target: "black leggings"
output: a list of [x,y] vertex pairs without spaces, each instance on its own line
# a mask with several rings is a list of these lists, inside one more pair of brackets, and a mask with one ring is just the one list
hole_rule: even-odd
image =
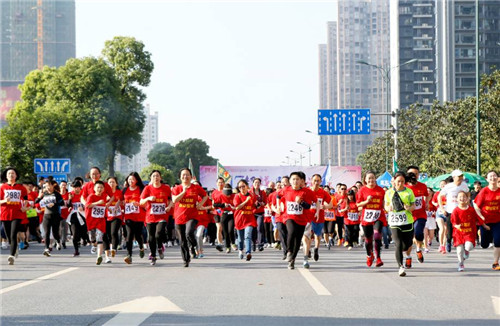
[[336,216],[336,220],[334,223],[337,225],[338,237],[339,240],[343,239],[344,220],[344,217],[340,216]]
[[345,225],[346,227],[346,233],[347,241],[350,246],[353,246],[353,243],[357,243],[358,242],[359,234],[359,224],[354,224],[356,225]]
[[111,249],[116,250],[118,246],[119,242],[119,231],[121,227],[122,223],[122,219],[116,218],[118,219],[114,219],[111,221],[106,221],[106,233],[103,238],[104,248],[105,250],[109,250]]
[[15,220],[8,221],[4,221],[2,222],[4,227],[5,232],[8,240],[10,244],[10,256],[14,256],[16,252],[18,246],[17,235],[18,232],[21,232],[22,228],[21,227],[21,219],[13,219]]
[[180,241],[181,253],[184,262],[190,262],[189,244],[193,250],[197,245],[196,237],[195,236],[195,232],[197,227],[198,221],[193,219],[184,224],[176,224],[175,227],[177,232],[177,236]]
[[163,241],[164,243],[165,233],[166,221],[162,221],[164,222],[147,223],[146,227],[148,232],[148,241],[150,250],[152,257],[156,257],[156,252],[158,247],[158,253],[162,249]]
[[412,246],[414,233],[413,224],[405,225],[399,227],[391,227],[392,236],[395,243],[395,256],[399,267],[403,267],[403,252],[405,252]]
[[379,219],[372,225],[368,225],[362,226],[365,236],[365,244],[367,256],[371,256],[373,253],[373,240],[375,240],[375,254],[376,258],[380,258],[381,249],[382,245],[382,232],[383,224]]
[[41,243],[41,238],[39,230],[38,231],[39,225],[39,220],[38,216],[34,216],[36,217],[28,218],[29,222],[29,224],[28,224],[30,236],[32,236],[36,238],[37,242]]
[[210,244],[215,243],[216,243],[217,240],[216,239],[217,231],[216,224],[212,222],[210,222],[207,227],[207,237]]
[[271,244],[275,242],[273,235],[273,226],[271,222],[264,222],[265,236],[267,243]]
[[[71,224],[70,227],[71,233],[73,237],[72,240],[75,251],[75,252],[79,252],[79,248],[80,242],[83,236],[86,235],[87,229],[85,225],[81,225],[79,221],[77,216],[78,212],[72,212],[68,218]],[[82,218],[85,222],[85,220],[82,215]],[[87,236],[88,238],[88,233]]]
[[286,221],[286,228],[288,233],[287,244],[288,252],[292,253],[292,258],[294,261],[296,257],[300,248],[301,241],[304,234],[305,229],[305,225],[300,225],[290,219]]
[[59,231],[61,218],[59,214],[45,214],[43,218],[43,226],[45,233],[45,249],[49,249],[50,242],[50,238],[51,230],[55,240],[58,244],[60,242],[60,238]]
[[128,256],[132,256],[132,252],[134,236],[138,243],[141,250],[143,250],[144,245],[143,242],[143,233],[142,235],[143,226],[144,222],[139,222],[130,220],[126,220],[126,224],[127,234],[126,243]]
[[226,212],[224,212],[221,218],[221,222],[223,230],[223,235],[225,240],[225,244],[226,248],[230,248],[231,244],[235,244],[234,220],[234,216],[233,214],[229,214]]
[[277,222],[276,225],[277,228],[279,232],[280,237],[280,241],[281,245],[284,255],[286,255],[287,251],[287,246],[288,236],[287,229],[285,224],[281,222]]
[[261,247],[263,244],[266,237],[265,235],[264,220],[263,214],[256,214],[253,216],[255,216],[257,223],[257,228],[254,228],[256,234],[256,238],[254,240],[257,246]]

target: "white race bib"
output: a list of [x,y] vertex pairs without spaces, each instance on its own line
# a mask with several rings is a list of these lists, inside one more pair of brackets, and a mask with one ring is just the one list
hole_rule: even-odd
[[406,211],[401,211],[403,212],[389,212],[389,225],[394,226],[399,226],[409,224],[407,215]]
[[366,209],[364,212],[364,221],[366,222],[370,222],[370,223],[374,222],[378,220],[381,214],[382,213],[378,210],[374,210]]
[[112,217],[116,217],[121,216],[121,209],[118,205],[118,207],[114,206],[112,206],[108,208],[108,215]]
[[162,215],[166,214],[166,204],[164,203],[151,203],[151,209],[150,214],[155,215]]
[[105,214],[105,211],[106,207],[104,206],[95,206],[92,208],[91,217],[96,218],[104,218]]
[[415,209],[417,210],[422,208],[423,206],[424,197],[422,196],[418,197],[416,197],[415,200],[415,207],[416,205]]
[[264,211],[264,217],[270,217],[272,216],[271,211],[269,208],[265,208]]
[[434,218],[434,212],[432,211],[426,211],[427,216],[428,220],[430,218]]
[[299,203],[295,202],[288,201],[286,202],[287,206],[287,214],[290,215],[302,215],[303,213],[303,208]]
[[79,202],[75,202],[74,204],[73,202],[73,210],[75,211],[79,211],[79,208],[83,208],[84,207],[83,203]]
[[335,215],[334,211],[325,211],[325,220],[327,220],[331,221],[335,220]]
[[132,214],[139,213],[139,207],[134,205],[133,203],[126,203],[125,206],[125,214]]
[[358,221],[359,219],[359,213],[355,212],[348,212],[347,215],[348,220],[353,221]]
[[4,193],[4,198],[9,200],[7,201],[9,202],[20,202],[21,200],[21,191],[19,190],[5,190]]

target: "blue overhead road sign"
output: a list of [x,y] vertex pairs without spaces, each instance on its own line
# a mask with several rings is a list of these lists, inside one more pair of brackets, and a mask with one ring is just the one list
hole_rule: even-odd
[[48,159],[34,159],[34,170],[35,174],[67,174],[71,173],[71,162],[69,158],[59,159],[55,159],[52,158]]
[[318,110],[318,135],[343,135],[370,134],[370,109],[341,109],[339,110]]

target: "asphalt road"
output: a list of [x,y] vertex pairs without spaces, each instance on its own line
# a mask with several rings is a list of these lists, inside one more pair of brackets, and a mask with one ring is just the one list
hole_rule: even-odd
[[83,248],[81,257],[72,257],[72,248],[55,252],[51,257],[43,257],[41,244],[32,244],[28,250],[23,250],[13,266],[7,265],[8,250],[2,250],[1,263],[1,325],[288,325],[402,325],[500,325],[500,273],[491,270],[492,249],[475,248],[466,262],[464,272],[457,272],[457,260],[454,249],[451,254],[443,255],[437,252],[437,245],[426,255],[424,264],[419,264],[414,256],[412,268],[406,277],[398,276],[392,245],[381,254],[385,264],[382,268],[366,267],[364,249],[358,247],[349,252],[343,247],[321,248],[319,262],[310,261],[311,269],[304,270],[299,258],[295,270],[288,270],[280,252],[270,248],[254,254],[250,263],[239,259],[236,253],[220,253],[211,247],[206,248],[206,257],[193,260],[189,268],[183,268],[179,247],[167,248],[165,260],[159,260],[156,266],[150,266],[147,257],[140,259],[135,249],[133,265],[123,263],[124,251],[119,251],[111,264],[95,265],[95,255],[90,254],[90,247]]

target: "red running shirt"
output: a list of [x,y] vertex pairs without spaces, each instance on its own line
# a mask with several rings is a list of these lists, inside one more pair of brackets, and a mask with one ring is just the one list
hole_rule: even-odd
[[[105,216],[106,212],[106,204],[107,194],[104,193],[99,196],[95,194],[89,195],[86,202],[85,214],[87,226],[87,230],[98,229],[105,234],[106,231],[106,220]],[[91,208],[89,208],[90,203],[91,204],[99,201],[102,200],[104,204],[100,204]]]
[[406,186],[413,191],[415,198],[415,204],[416,208],[412,213],[414,220],[421,219],[427,219],[426,206],[426,199],[429,194],[427,186],[418,181],[416,185],[406,184]]
[[136,187],[133,191],[129,188],[124,189],[123,195],[124,201],[124,213],[125,211],[124,218],[126,220],[131,220],[137,222],[145,222],[145,213],[144,209],[139,206],[141,195],[141,191],[139,187]]
[[[477,223],[481,225],[484,224],[483,220],[478,216],[474,209],[470,206],[466,209],[460,209],[458,206],[454,209],[451,215],[451,222],[453,229],[453,242],[455,247],[465,244],[466,241],[472,242],[475,247],[475,241],[477,233],[476,224]],[[456,229],[455,225],[460,225],[460,229]]]
[[[196,206],[199,197],[203,198],[206,196],[206,192],[203,188],[196,184],[192,184],[186,190],[186,192],[181,200],[175,203],[174,215],[175,223],[181,225],[185,224],[192,219],[197,219],[198,215],[198,211]],[[183,185],[178,185],[172,189],[172,195],[176,196],[183,192]]]
[[145,187],[141,195],[141,200],[151,196],[155,196],[155,200],[153,202],[149,201],[146,204],[146,223],[156,223],[162,221],[168,221],[169,211],[168,213],[166,209],[171,199],[171,191],[170,186],[163,184],[160,185],[160,187],[156,188],[151,184]]
[[480,209],[482,214],[485,218],[485,223],[496,223],[500,222],[500,187],[495,191],[493,191],[487,187],[482,189],[476,197],[474,202]]
[[356,197],[356,202],[358,203],[363,202],[367,200],[368,196],[372,196],[371,200],[368,204],[363,207],[361,214],[361,225],[373,225],[377,220],[381,220],[385,226],[387,222],[385,215],[384,208],[383,209],[385,190],[377,185],[372,189],[364,186],[357,192]]
[[3,221],[11,221],[17,219],[26,219],[26,213],[21,210],[23,200],[27,200],[27,196],[28,196],[26,188],[22,185],[18,184],[10,185],[6,183],[0,187],[0,200],[9,199],[6,203],[0,205],[0,211],[1,209],[0,220]]
[[288,188],[282,189],[283,197],[282,199],[284,204],[285,212],[284,222],[289,219],[294,221],[300,225],[305,225],[310,222],[312,217],[311,214],[308,214],[307,209],[303,209],[300,204],[296,202],[296,197],[301,197],[304,202],[311,205],[316,199],[316,198],[312,191],[308,188],[303,188],[295,190],[291,187],[286,187]]
[[240,193],[235,195],[234,202],[234,206],[236,207],[243,203],[249,195],[250,199],[241,209],[235,210],[235,226],[236,230],[242,230],[249,226],[257,227],[256,219],[254,214],[255,210],[255,203],[258,201],[255,195],[249,192],[247,196],[243,195]]

